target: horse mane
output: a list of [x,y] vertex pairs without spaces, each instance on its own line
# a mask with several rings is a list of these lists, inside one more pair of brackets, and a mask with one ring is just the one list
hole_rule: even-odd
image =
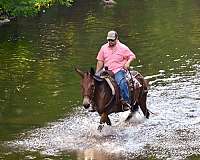
[[99,76],[93,75],[93,77],[96,81],[101,82],[105,81],[104,80],[104,78],[102,78]]

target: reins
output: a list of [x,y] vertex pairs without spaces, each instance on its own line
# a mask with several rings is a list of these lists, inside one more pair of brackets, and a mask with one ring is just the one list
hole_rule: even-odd
[[[115,95],[115,91],[114,87],[113,87],[111,82],[110,81],[108,76],[100,76],[101,79],[105,80],[105,81],[109,86],[111,90],[112,94],[112,96],[109,101],[105,106],[105,109],[108,110],[112,107],[111,104],[114,99]],[[93,97],[92,98],[94,103],[94,94],[96,87],[94,87]],[[95,81],[96,79],[97,81],[97,79],[93,77]]]

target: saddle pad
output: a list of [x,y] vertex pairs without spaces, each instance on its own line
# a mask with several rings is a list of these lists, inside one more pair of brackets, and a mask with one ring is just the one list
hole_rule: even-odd
[[133,80],[135,90],[136,89],[142,87],[142,86],[139,81],[135,78],[139,73],[139,72],[132,70],[134,71],[129,71],[131,72],[131,76],[128,72],[126,75],[126,79],[129,83],[130,85],[132,80]]

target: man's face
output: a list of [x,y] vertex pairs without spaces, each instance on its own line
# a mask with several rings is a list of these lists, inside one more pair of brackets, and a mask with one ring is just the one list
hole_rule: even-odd
[[108,42],[110,47],[114,47],[116,45],[117,41],[117,39],[111,40],[113,39],[108,39]]

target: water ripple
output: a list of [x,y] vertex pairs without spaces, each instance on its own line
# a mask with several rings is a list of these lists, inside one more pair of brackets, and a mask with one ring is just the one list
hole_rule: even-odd
[[105,159],[118,159],[122,158],[131,159],[131,157],[137,157],[141,156],[145,157],[151,155],[161,159],[182,159],[193,154],[198,154],[200,150],[199,144],[200,130],[200,116],[199,99],[200,91],[199,86],[200,82],[198,69],[196,75],[192,76],[178,77],[162,79],[164,81],[168,81],[167,85],[152,85],[149,91],[148,98],[148,105],[150,110],[154,112],[148,120],[144,118],[140,110],[135,114],[133,119],[129,123],[124,121],[129,113],[129,111],[122,113],[114,114],[110,115],[113,126],[105,126],[101,133],[97,129],[99,122],[99,117],[97,113],[91,113],[79,107],[73,114],[66,118],[53,123],[48,124],[47,127],[36,129],[26,133],[17,140],[8,142],[5,144],[13,148],[19,148],[23,150],[38,151],[45,155],[51,155],[55,156],[65,152],[75,152],[78,157],[83,158],[92,158],[99,159],[98,157]]

